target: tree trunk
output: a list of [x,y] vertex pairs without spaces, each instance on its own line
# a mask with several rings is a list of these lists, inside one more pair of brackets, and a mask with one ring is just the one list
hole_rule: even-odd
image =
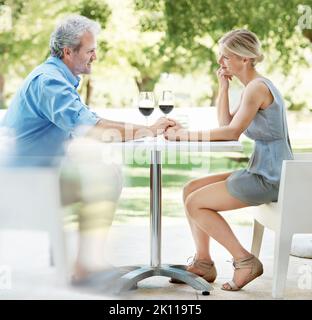
[[138,88],[140,92],[143,91],[153,91],[154,89],[155,83],[156,83],[158,79],[153,79],[147,76],[145,77],[143,77],[142,80],[135,77],[135,80]]
[[86,100],[85,98],[86,105],[90,106],[88,105],[90,104],[93,91],[93,87],[92,82],[90,78],[87,79],[86,88]]
[[4,89],[5,79],[3,75],[1,73],[0,76],[0,109],[4,109]]
[[307,38],[308,38],[311,43],[312,41],[312,30],[310,29],[306,29],[304,30],[303,31],[303,35]]

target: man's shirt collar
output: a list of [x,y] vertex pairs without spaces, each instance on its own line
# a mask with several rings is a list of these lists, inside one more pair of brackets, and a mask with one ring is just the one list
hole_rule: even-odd
[[80,77],[74,75],[65,63],[60,59],[56,57],[50,56],[46,61],[46,63],[51,63],[56,65],[60,68],[61,68],[65,75],[68,81],[76,88],[78,87],[80,81]]

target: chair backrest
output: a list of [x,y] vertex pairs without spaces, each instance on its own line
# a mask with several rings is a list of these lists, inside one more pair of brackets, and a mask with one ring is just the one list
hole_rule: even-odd
[[[289,206],[289,202],[291,202],[290,210],[294,210],[294,203],[296,203],[295,197],[300,193],[301,201],[305,201],[310,196],[306,194],[312,188],[304,185],[308,185],[311,183],[306,180],[306,170],[310,175],[309,163],[306,162],[312,159],[312,153],[297,153],[293,155],[295,160],[290,160],[284,161],[282,170],[278,202],[266,204],[253,208],[252,212],[255,219],[263,225],[272,230],[276,230],[281,220],[280,214],[283,209],[283,215],[288,214],[287,206]],[[301,205],[293,212],[289,212],[289,217],[296,217],[295,213],[297,212]],[[301,191],[304,187],[309,189]],[[311,215],[312,217],[312,210]]]
[[312,160],[312,153],[295,153],[294,155],[294,159],[297,160]]
[[39,230],[49,232],[49,238],[52,249],[53,259],[58,276],[56,282],[63,285],[67,283],[69,278],[69,274],[67,268],[66,252],[63,228],[63,220],[60,197],[59,186],[59,170],[50,168],[20,168],[8,169],[0,168],[0,229],[15,230]]
[[20,229],[25,230],[29,229],[34,230],[50,230],[51,224],[55,224],[55,219],[61,218],[58,215],[60,211],[59,186],[58,172],[54,169],[46,168],[16,168],[12,169],[2,168],[0,170],[0,229]]
[[[289,218],[292,222],[292,228],[296,231],[304,233],[312,231],[312,203],[311,195],[312,185],[312,157],[307,154],[306,156],[295,155],[295,159],[300,158],[311,159],[309,160],[287,160],[283,162],[281,179],[278,202],[279,203],[281,212]],[[311,223],[308,223],[309,220]]]

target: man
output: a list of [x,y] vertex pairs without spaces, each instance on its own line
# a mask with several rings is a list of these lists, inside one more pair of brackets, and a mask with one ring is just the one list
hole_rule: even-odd
[[[59,158],[65,154],[66,144],[73,136],[86,136],[102,140],[118,139],[124,141],[130,139],[142,137],[147,134],[155,136],[162,133],[170,126],[174,125],[174,121],[162,118],[149,127],[107,120],[100,117],[89,109],[81,100],[77,90],[80,80],[78,75],[91,73],[92,63],[96,58],[96,36],[100,30],[99,24],[82,16],[70,16],[61,22],[51,35],[50,44],[51,55],[47,60],[32,71],[25,80],[21,88],[16,94],[6,114],[2,123],[14,136],[15,143],[10,155],[11,164],[19,166],[47,166],[59,164]],[[103,268],[103,261],[104,241],[107,228],[111,224],[117,201],[121,192],[120,181],[120,174],[116,167],[102,167],[98,164],[81,172],[80,168],[69,166],[63,172],[61,179],[62,196],[64,206],[77,201],[82,204],[78,213],[81,233],[80,246],[74,274],[76,279],[80,279],[87,275],[89,271]],[[90,262],[86,262],[86,255],[93,252]],[[83,186],[81,180],[85,182]]]
[[89,109],[81,100],[76,90],[79,84],[79,74],[91,74],[92,63],[96,58],[96,35],[100,30],[99,24],[81,16],[71,16],[59,24],[51,36],[50,44],[51,56],[42,64],[33,70],[28,76],[14,98],[7,112],[2,125],[10,129],[15,138],[15,156],[23,159],[23,166],[30,156],[30,162],[37,161],[38,164],[44,164],[48,161],[53,161],[55,157],[63,155],[65,144],[72,136],[88,135],[100,139],[105,138],[105,131],[111,135],[112,131],[123,140],[130,139],[134,137],[139,138],[147,134],[161,134],[173,122],[165,118],[161,118],[150,127],[135,125],[128,125],[124,123],[103,119]]

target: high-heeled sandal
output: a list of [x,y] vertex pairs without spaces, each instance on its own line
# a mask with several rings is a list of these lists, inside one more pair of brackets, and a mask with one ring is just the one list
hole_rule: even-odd
[[[188,266],[188,267],[192,266],[198,269],[204,273],[203,275],[198,275],[210,283],[214,282],[217,276],[217,271],[215,267],[214,262],[207,262],[206,260],[196,259],[196,255],[191,262]],[[171,283],[179,284],[183,284],[186,283],[182,281],[175,278],[172,278],[168,281]]]
[[[235,270],[240,269],[250,269],[250,273],[246,279],[245,280],[243,285],[239,286],[234,282],[234,280],[227,282],[221,287],[222,290],[229,291],[237,291],[241,289],[253,280],[263,274],[263,266],[259,259],[252,255],[251,257],[239,259],[235,261],[233,261],[233,265]],[[224,285],[228,285],[230,287],[228,288],[224,287]]]

